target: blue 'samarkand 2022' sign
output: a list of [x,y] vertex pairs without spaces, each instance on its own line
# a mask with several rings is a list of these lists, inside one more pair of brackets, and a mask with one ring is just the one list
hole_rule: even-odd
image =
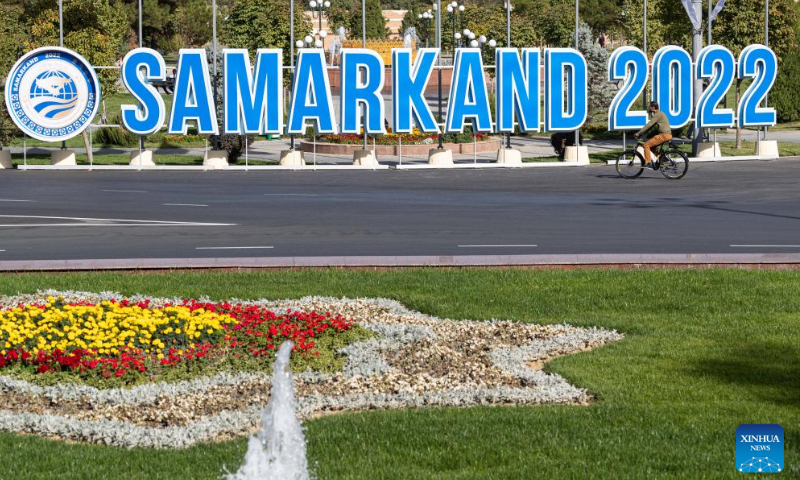
[[[323,49],[301,49],[298,55],[287,120],[284,115],[283,82],[283,52],[279,49],[258,49],[253,66],[247,49],[223,49],[223,116],[220,130],[205,49],[181,49],[167,128],[168,134],[186,134],[192,124],[199,134],[305,134],[309,126],[321,134],[351,133],[386,134],[383,58],[369,49],[343,49],[339,68],[341,84],[339,115],[336,119]],[[496,48],[495,103],[492,107],[480,48],[457,48],[444,123],[442,130],[423,95],[440,55],[439,49],[421,48],[414,59],[411,49],[399,48],[392,51],[392,126],[395,133],[410,133],[415,125],[424,133],[461,132],[469,122],[475,132],[553,132],[578,130],[587,120],[587,62],[578,50],[567,48]],[[608,110],[608,130],[637,130],[647,123],[647,112],[633,108],[652,75],[652,99],[658,101],[674,129],[695,120],[700,128],[767,126],[776,124],[776,110],[762,105],[777,76],[777,58],[766,45],[750,45],[737,58],[724,46],[712,45],[703,48],[696,64],[682,47],[666,46],[658,50],[649,64],[646,54],[636,47],[617,48],[608,63],[608,80],[622,83]],[[100,86],[93,68],[79,54],[59,47],[44,47],[25,54],[13,67],[6,83],[6,103],[12,119],[28,135],[46,141],[60,141],[80,134],[94,118],[100,102]],[[122,106],[122,126],[138,135],[149,135],[161,129],[167,119],[165,103],[151,82],[166,80],[167,69],[163,57],[153,49],[136,48],[123,58],[121,80],[139,104]],[[752,79],[736,110],[719,106],[735,79]],[[708,84],[695,103],[692,86],[696,79]]]

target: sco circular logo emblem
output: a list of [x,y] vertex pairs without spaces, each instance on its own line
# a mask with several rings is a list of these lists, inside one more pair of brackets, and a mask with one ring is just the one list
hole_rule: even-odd
[[24,133],[39,140],[55,142],[69,139],[79,134],[88,127],[98,110],[101,94],[99,81],[93,68],[82,56],[68,49],[56,47],[43,47],[30,52],[19,59],[10,72],[6,81],[5,99],[10,118]]

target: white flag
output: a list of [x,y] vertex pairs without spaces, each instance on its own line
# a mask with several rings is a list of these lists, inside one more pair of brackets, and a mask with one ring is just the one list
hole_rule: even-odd
[[700,28],[701,24],[701,19],[698,18],[695,11],[694,6],[691,0],[681,0],[684,7],[695,29]]
[[724,6],[726,2],[726,0],[718,0],[710,16],[712,22],[714,21]]

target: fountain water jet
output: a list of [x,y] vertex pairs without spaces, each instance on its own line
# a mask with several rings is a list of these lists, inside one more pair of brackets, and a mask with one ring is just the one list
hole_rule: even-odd
[[293,378],[289,363],[293,342],[287,341],[280,346],[274,366],[269,404],[262,414],[262,425],[256,436],[250,437],[243,464],[236,473],[227,475],[227,480],[309,480],[306,455],[306,446],[302,428],[294,413],[295,404]]

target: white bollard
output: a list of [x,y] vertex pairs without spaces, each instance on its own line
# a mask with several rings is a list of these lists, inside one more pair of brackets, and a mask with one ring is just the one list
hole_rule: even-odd
[[588,152],[588,146],[565,146],[564,162],[574,162],[580,165],[589,165],[590,162]]
[[353,165],[370,166],[375,166],[380,165],[378,161],[377,156],[373,150],[364,149],[360,149],[353,152]]
[[756,143],[756,149],[755,154],[761,157],[770,158],[780,158],[779,152],[778,145],[777,141],[771,140],[761,140]]
[[0,169],[9,169],[13,167],[10,150],[0,150]]
[[131,152],[131,159],[129,165],[134,166],[155,166],[153,159],[153,150],[135,150]]
[[509,149],[501,147],[497,153],[497,163],[520,165],[522,164],[522,160],[521,151],[514,149]]
[[304,158],[303,152],[299,150],[285,150],[280,152],[280,166],[302,166],[306,165]]
[[451,150],[434,148],[429,150],[428,163],[432,165],[453,165],[453,156]]
[[77,165],[75,152],[71,150],[56,150],[51,153],[51,165],[60,166],[72,166]]
[[227,152],[223,150],[209,150],[204,160],[203,165],[211,169],[224,169],[228,167]]

